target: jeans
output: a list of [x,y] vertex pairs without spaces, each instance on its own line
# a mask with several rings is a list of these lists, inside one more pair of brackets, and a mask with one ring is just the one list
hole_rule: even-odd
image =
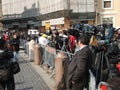
[[18,60],[18,51],[14,51],[13,54],[14,55],[13,58],[13,62],[19,61]]

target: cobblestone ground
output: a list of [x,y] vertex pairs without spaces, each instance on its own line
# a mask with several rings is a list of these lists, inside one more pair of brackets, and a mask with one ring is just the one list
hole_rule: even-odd
[[[15,81],[16,89],[14,90],[51,90],[49,88],[38,73],[31,65],[29,61],[28,60],[24,60],[24,58],[20,55],[19,58],[19,63],[21,70],[18,74],[15,75]],[[23,53],[24,52],[20,52],[20,54]]]

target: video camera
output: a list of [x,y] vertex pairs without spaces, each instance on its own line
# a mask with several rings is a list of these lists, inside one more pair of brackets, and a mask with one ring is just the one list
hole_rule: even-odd
[[82,29],[83,33],[90,35],[96,35],[98,32],[97,27],[92,25],[86,24],[84,24]]

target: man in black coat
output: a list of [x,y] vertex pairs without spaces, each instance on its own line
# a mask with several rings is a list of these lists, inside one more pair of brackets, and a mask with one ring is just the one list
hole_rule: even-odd
[[68,67],[67,78],[67,89],[70,90],[83,90],[84,87],[88,85],[89,79],[89,69],[91,68],[92,60],[92,55],[93,55],[90,49],[89,48],[88,43],[89,45],[89,41],[90,41],[88,36],[86,35],[81,35],[78,39],[78,45],[80,48],[80,49],[75,55],[70,63]]
[[[2,75],[0,75],[0,85],[0,90],[15,90],[15,86],[14,77],[12,70],[13,70],[11,60],[9,59],[13,58],[13,53],[8,51],[5,47],[5,41],[2,39],[0,39],[0,70],[4,70],[5,67],[9,72],[11,74],[7,75],[9,77],[4,77],[5,80],[6,78],[6,81],[3,81],[1,78],[2,77],[3,79]],[[2,71],[0,71],[0,74],[1,74]],[[5,89],[6,88],[8,89]]]
[[18,61],[18,57],[19,51],[20,47],[19,49],[20,43],[20,42],[19,38],[16,33],[13,35],[13,38],[10,42],[10,43],[12,47],[14,56],[13,59],[14,62]]

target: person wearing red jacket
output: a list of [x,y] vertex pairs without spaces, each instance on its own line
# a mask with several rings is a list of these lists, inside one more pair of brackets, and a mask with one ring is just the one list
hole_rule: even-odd
[[76,45],[76,40],[73,32],[72,31],[68,34],[71,35],[69,37],[69,41],[68,46],[69,44],[69,49],[70,53],[74,53]]

